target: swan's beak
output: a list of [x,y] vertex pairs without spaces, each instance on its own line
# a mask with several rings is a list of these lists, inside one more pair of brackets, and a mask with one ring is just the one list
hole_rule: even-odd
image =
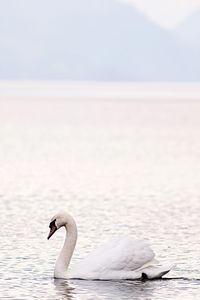
[[56,232],[57,228],[56,226],[51,226],[49,234],[47,238],[47,239],[51,239],[49,238]]

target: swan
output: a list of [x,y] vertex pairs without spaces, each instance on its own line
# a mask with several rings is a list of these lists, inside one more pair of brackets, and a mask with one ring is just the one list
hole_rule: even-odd
[[74,219],[70,214],[63,212],[55,215],[51,220],[49,225],[50,231],[48,237],[48,239],[60,228],[64,226],[66,230],[66,236],[64,244],[59,256],[56,262],[54,272],[54,278],[71,279],[100,280],[118,280],[153,279],[161,278],[164,275],[169,272],[172,266],[165,266],[159,265],[157,261],[154,258],[155,254],[145,241],[141,240],[133,240],[128,237],[116,237],[112,238],[91,253],[83,260],[71,271],[68,270],[69,265],[77,240],[77,227]]

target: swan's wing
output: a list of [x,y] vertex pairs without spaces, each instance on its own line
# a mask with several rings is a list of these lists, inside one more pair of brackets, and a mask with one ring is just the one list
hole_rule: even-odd
[[76,270],[81,274],[82,272],[87,273],[104,273],[110,271],[132,271],[136,270],[151,261],[154,257],[154,253],[145,241],[141,240],[133,240],[127,237],[122,237],[120,238],[113,238],[92,252],[78,265]]

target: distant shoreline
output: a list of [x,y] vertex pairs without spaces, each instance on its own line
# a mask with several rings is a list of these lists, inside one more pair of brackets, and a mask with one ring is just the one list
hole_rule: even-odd
[[200,83],[174,82],[119,82],[107,82],[85,81],[50,81],[46,80],[36,81],[14,81],[0,80],[0,100],[18,98],[22,99],[27,97],[32,98],[48,99],[85,100],[101,99],[110,100],[144,100],[148,99],[153,100],[200,100]]

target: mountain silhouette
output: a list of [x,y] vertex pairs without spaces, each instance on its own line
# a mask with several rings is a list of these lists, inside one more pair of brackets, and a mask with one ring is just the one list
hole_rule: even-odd
[[194,47],[198,47],[196,49],[199,53],[200,43],[200,11],[196,12],[190,16],[183,22],[178,26],[177,26],[175,31],[178,37],[188,45],[194,48]]
[[175,34],[160,27],[149,20],[131,5],[123,4],[115,0],[56,0],[29,1],[23,0],[13,1],[9,0],[5,1],[0,0],[1,7],[0,46],[0,79],[55,79],[78,80],[114,80],[159,81],[195,80],[200,78],[200,73],[195,62],[195,55],[190,47]]

